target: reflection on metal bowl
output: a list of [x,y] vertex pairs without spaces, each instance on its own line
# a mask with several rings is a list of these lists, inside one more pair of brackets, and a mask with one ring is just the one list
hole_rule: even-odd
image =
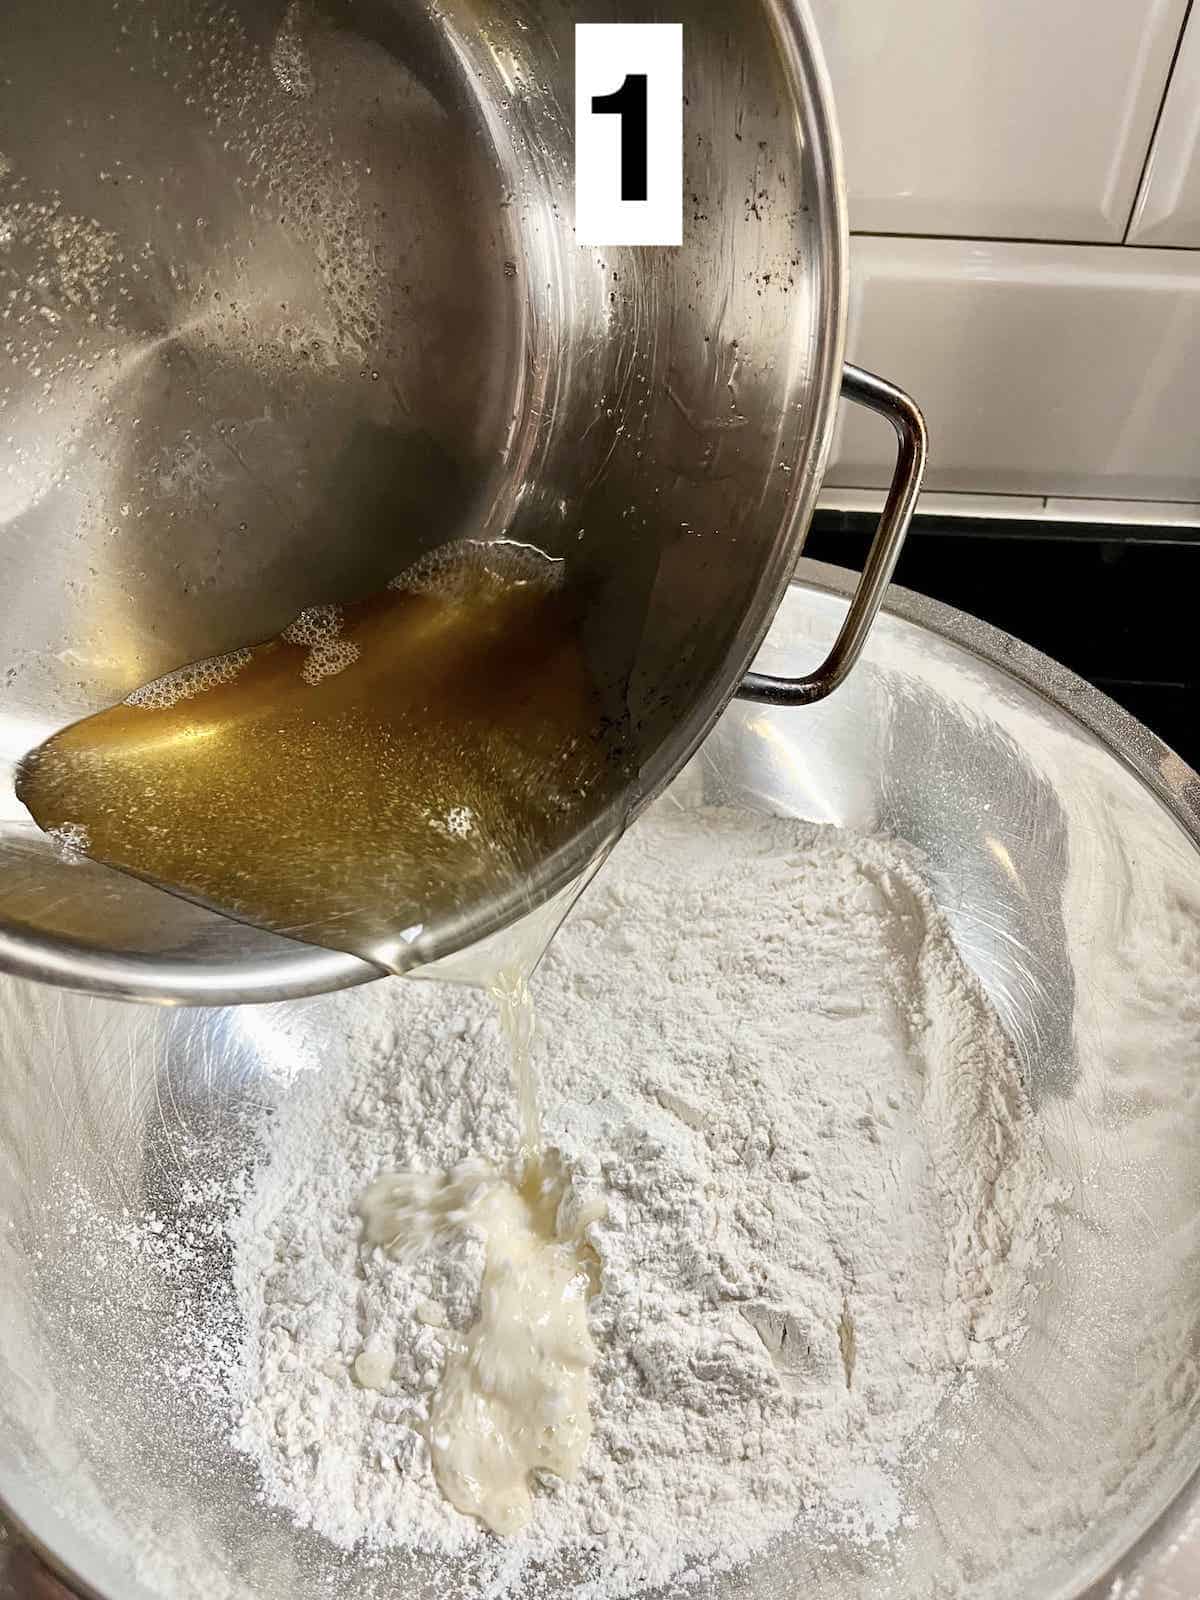
[[[1015,1042],[1053,1163],[1070,1184],[1061,1250],[1038,1295],[1028,1336],[1006,1366],[982,1374],[946,1448],[928,1455],[907,1483],[912,1522],[875,1556],[785,1543],[742,1573],[698,1588],[697,1595],[912,1600],[967,1592],[976,1600],[1174,1600],[1200,1591],[1194,1475],[1200,1459],[1200,1170],[1195,1159],[1195,1112],[1200,1090],[1200,781],[1138,725],[1072,675],[986,626],[914,597],[896,594],[870,640],[861,670],[820,707],[788,710],[734,703],[697,758],[706,793],[726,803],[899,836],[925,853],[933,892]],[[178,1573],[130,1568],[142,1528],[168,1527],[182,1568],[202,1564],[205,1594],[333,1599],[436,1592],[435,1577],[410,1558],[367,1567],[336,1554],[257,1503],[245,1468],[193,1417],[164,1410],[151,1363],[130,1362],[129,1350],[163,1338],[195,1285],[161,1281],[130,1253],[111,1262],[128,1293],[127,1323],[60,1286],[71,1282],[69,1245],[55,1229],[59,1175],[77,1175],[100,1212],[153,1202],[169,1222],[187,1185],[246,1159],[245,1126],[284,1035],[336,1063],[358,995],[352,991],[288,1005],[167,1012],[72,996],[9,980],[0,990],[0,1049],[7,1083],[0,1110],[0,1284],[0,1500],[57,1563],[106,1600],[193,1595]],[[845,613],[847,583],[830,569],[813,569],[789,592],[758,665],[763,672],[802,672],[828,648]],[[220,1293],[229,1262],[213,1255],[198,1263],[202,1291]]]

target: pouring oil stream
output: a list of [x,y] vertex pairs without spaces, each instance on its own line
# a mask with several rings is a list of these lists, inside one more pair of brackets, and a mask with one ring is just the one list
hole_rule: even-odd
[[[56,734],[24,761],[17,792],[39,824],[71,847],[237,917],[400,970],[422,930],[515,887],[592,819],[621,788],[619,748],[584,657],[577,614],[557,563],[528,546],[460,543],[403,574],[384,593],[354,606],[310,608],[273,640],[184,668]],[[451,1503],[501,1533],[517,1531],[532,1515],[530,1474],[537,1469],[573,1476],[591,1433],[587,1376],[596,1356],[586,1321],[597,1265],[578,1218],[565,1238],[558,1225],[565,1178],[543,1144],[532,1055],[534,1017],[529,978],[583,880],[495,938],[422,974],[473,983],[493,994],[511,1051],[519,1114],[520,1147],[506,1171],[473,1160],[447,1173],[384,1173],[358,1201],[366,1241],[404,1262],[466,1227],[483,1234],[486,1254],[478,1320],[450,1351],[431,1409],[429,1441],[435,1475]],[[359,1367],[359,1381],[385,1384],[389,1375],[374,1362]]]

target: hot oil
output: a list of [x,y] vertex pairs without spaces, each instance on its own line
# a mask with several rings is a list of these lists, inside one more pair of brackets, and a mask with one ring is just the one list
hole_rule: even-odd
[[[534,1514],[534,1483],[546,1475],[569,1480],[577,1477],[591,1435],[590,1372],[598,1356],[588,1325],[588,1304],[599,1286],[599,1261],[587,1231],[608,1212],[602,1197],[581,1202],[570,1194],[571,1178],[557,1151],[543,1143],[532,1049],[535,1015],[529,979],[555,930],[584,884],[580,881],[512,928],[432,969],[426,975],[484,986],[498,1003],[502,1031],[510,1047],[519,1111],[520,1147],[514,1159],[500,1166],[472,1157],[445,1171],[383,1171],[357,1202],[366,1240],[403,1262],[415,1259],[467,1230],[485,1245],[478,1316],[469,1329],[448,1338],[445,1364],[432,1394],[425,1432],[435,1479],[450,1503],[501,1535],[517,1533]],[[375,1382],[370,1367],[359,1383]]]
[[274,640],[185,668],[136,691],[125,702],[66,728],[25,759],[17,793],[40,825],[89,855],[258,924],[400,969],[420,930],[516,886],[599,814],[620,789],[620,757],[583,655],[577,610],[557,563],[528,546],[462,542],[417,565],[378,595],[352,606],[311,608]]
[[516,1168],[522,1175],[522,1187],[536,1187],[542,1172],[545,1149],[541,1128],[538,1082],[533,1055],[537,1013],[530,980],[559,927],[604,860],[608,851],[601,849],[580,876],[510,926],[413,974],[423,979],[458,983],[486,991],[496,1005],[501,1032],[509,1056],[516,1095],[519,1144]]
[[[467,1227],[485,1246],[478,1319],[462,1334],[452,1338],[424,1428],[437,1485],[454,1506],[502,1535],[516,1533],[534,1512],[533,1475],[575,1478],[591,1435],[590,1370],[598,1355],[589,1331],[587,1306],[599,1286],[599,1262],[586,1231],[607,1212],[605,1201],[570,1204],[568,1172],[543,1138],[532,1048],[536,1017],[529,980],[559,925],[599,863],[598,857],[583,875],[512,926],[419,972],[420,976],[485,988],[498,1006],[501,1029],[509,1048],[518,1109],[519,1147],[513,1159],[500,1167],[473,1157],[444,1172],[384,1171],[357,1201],[366,1240],[403,1261],[415,1258]],[[374,1384],[373,1357],[357,1381]]]
[[502,1030],[510,1047],[514,1083],[517,1095],[522,1157],[527,1168],[536,1168],[542,1156],[542,1141],[538,1086],[532,1059],[532,1045],[536,1022],[536,1013],[529,985],[530,970],[522,965],[512,965],[496,973],[488,985],[489,991],[498,1004]]
[[[517,884],[598,815],[620,789],[620,757],[581,649],[578,617],[555,563],[528,547],[460,544],[406,573],[383,594],[354,606],[313,608],[270,642],[187,667],[53,736],[23,763],[17,791],[39,825],[92,856],[271,928],[361,955],[398,970],[421,929]],[[596,1356],[586,1317],[598,1267],[585,1230],[605,1209],[564,1211],[567,1176],[543,1142],[532,1053],[534,1014],[529,977],[584,882],[580,878],[503,932],[423,972],[484,987],[495,998],[512,1057],[520,1126],[520,1151],[504,1169],[471,1160],[445,1173],[384,1173],[358,1203],[367,1239],[404,1259],[469,1223],[486,1243],[479,1320],[453,1343],[429,1409],[428,1439],[436,1480],[453,1504],[500,1533],[515,1533],[531,1516],[533,1473],[575,1477],[590,1435],[589,1378]],[[391,1364],[365,1352],[354,1368],[358,1382],[386,1384]]]

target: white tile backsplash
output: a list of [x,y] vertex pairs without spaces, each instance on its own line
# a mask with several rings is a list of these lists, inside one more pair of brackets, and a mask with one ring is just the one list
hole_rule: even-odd
[[1129,235],[1130,243],[1200,248],[1200,9],[1193,10],[1170,84]]
[[[945,240],[856,237],[852,241],[849,357],[905,387],[924,408],[930,426],[930,491],[1200,502],[1200,252]],[[895,444],[886,423],[843,405],[826,488],[883,485],[891,472]]]
[[1188,0],[811,0],[830,70],[844,143],[852,228],[874,232],[1118,242],[1125,232]]
[[[1176,528],[1200,528],[1200,503],[1002,495],[928,492],[921,495],[917,514],[988,520],[1029,520],[1041,523],[1054,522]],[[818,510],[876,515],[882,511],[886,493],[883,489],[829,489],[823,490],[818,499]]]

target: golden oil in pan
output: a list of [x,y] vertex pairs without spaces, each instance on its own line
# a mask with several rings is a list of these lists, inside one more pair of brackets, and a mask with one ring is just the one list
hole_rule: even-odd
[[101,860],[278,931],[396,965],[412,931],[514,884],[591,819],[618,786],[618,765],[581,649],[576,611],[556,563],[530,547],[463,541],[420,563],[369,601],[308,609],[278,639],[181,669],[134,692],[124,703],[64,728],[25,759],[17,793],[41,826]]

